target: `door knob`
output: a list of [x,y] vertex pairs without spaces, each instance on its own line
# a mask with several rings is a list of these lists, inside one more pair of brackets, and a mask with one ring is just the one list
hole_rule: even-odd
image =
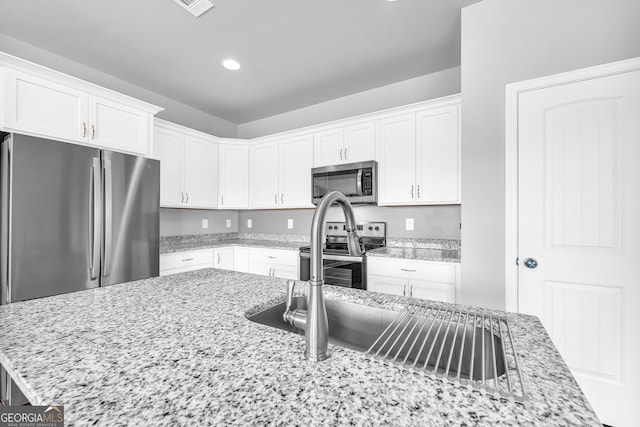
[[535,259],[531,258],[527,258],[524,260],[524,264],[527,268],[531,268],[532,269],[537,267],[538,266],[538,262]]

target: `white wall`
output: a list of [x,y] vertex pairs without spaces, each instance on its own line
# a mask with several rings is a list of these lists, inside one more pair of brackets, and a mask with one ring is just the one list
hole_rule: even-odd
[[[180,209],[160,208],[160,236],[190,235],[201,234],[217,233],[238,232],[238,211],[230,210],[209,210],[187,209]],[[203,230],[202,225],[202,219],[208,219],[208,228]],[[226,224],[227,219],[231,220],[231,227],[227,229]]]
[[195,129],[221,137],[237,137],[237,125],[161,95],[124,81],[95,69],[86,66],[22,41],[0,34],[0,50],[9,54],[101,86],[153,104],[166,109],[157,115],[157,117]]
[[461,85],[462,91],[462,258],[462,303],[494,308],[504,308],[504,126],[505,84],[633,57],[640,56],[640,0],[486,0],[462,9]]
[[238,125],[238,137],[243,138],[252,138],[303,127],[373,112],[458,93],[460,92],[460,67],[453,68],[372,89],[266,118]]

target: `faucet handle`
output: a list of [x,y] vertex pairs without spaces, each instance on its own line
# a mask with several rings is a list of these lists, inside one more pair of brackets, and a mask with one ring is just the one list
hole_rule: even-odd
[[293,301],[293,297],[295,286],[295,282],[292,280],[287,280],[286,285],[286,301],[285,312],[283,316],[286,322],[286,314],[290,312]]

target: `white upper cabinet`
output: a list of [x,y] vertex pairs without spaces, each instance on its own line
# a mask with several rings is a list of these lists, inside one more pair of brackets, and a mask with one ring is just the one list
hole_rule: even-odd
[[149,131],[152,118],[148,113],[119,102],[97,96],[89,95],[89,117],[90,129],[88,133],[89,143],[116,150],[130,152],[145,155],[149,153]]
[[217,170],[218,164],[218,145],[212,137],[196,134],[186,128],[156,119],[156,124],[154,130],[154,157],[161,161],[160,204],[164,207],[193,208],[217,208],[218,176]]
[[[1,92],[0,127],[5,130],[19,132],[76,143],[87,144],[103,148],[143,155],[149,155],[151,150],[151,132],[153,115],[162,109],[47,69],[40,69],[33,64],[28,65],[31,69],[27,72],[7,66],[2,69],[2,62],[8,59],[0,53],[0,66],[2,81]],[[16,58],[12,58],[12,62],[18,62]]]
[[283,140],[257,144],[250,147],[250,207],[264,209],[313,207],[311,200],[311,170],[313,162],[313,138],[310,134],[288,138]]
[[249,204],[249,147],[241,143],[235,143],[231,144],[220,144],[219,153],[219,207],[223,209],[241,209],[248,208]]
[[459,128],[459,105],[448,106],[448,107],[432,109],[416,114],[416,159],[417,163],[416,190],[416,197],[418,202],[436,204],[459,203],[459,151],[460,147]]
[[279,144],[279,171],[280,207],[289,208],[294,208],[313,207],[311,192],[311,171],[313,164],[313,139],[312,135],[304,135],[283,140]]
[[376,133],[377,137],[379,204],[410,204],[416,202],[416,182],[415,153],[416,149],[415,114],[407,114],[378,120]]
[[279,157],[278,142],[276,141],[251,146],[249,156],[250,168],[250,183],[249,187],[251,208],[270,209],[279,207],[280,194],[278,184],[279,174],[278,165]]
[[376,147],[379,166],[379,205],[439,204],[460,204],[459,187],[460,127],[460,109],[459,100],[438,103],[419,111],[381,119],[377,121],[376,136]]
[[218,144],[209,140],[189,135],[185,137],[184,164],[184,176],[185,206],[191,208],[216,208],[218,197]]
[[313,138],[314,150],[314,167],[371,160],[375,160],[375,126],[373,121],[345,126],[315,133]]

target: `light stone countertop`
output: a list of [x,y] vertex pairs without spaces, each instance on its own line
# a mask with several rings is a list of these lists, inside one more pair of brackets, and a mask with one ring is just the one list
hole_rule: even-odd
[[284,250],[298,251],[301,246],[305,246],[309,244],[308,242],[277,240],[243,239],[224,239],[226,240],[203,241],[164,243],[160,244],[160,254],[166,254],[170,253],[210,249],[221,247],[237,246]]
[[[525,406],[381,363],[357,351],[330,345],[332,355],[326,362],[311,364],[303,359],[304,337],[251,322],[245,317],[284,299],[284,279],[210,269],[206,269],[0,306],[0,361],[34,405],[63,404],[67,426],[104,425],[352,425],[581,425],[599,425],[596,416],[537,318],[507,313],[530,402]],[[337,299],[397,310],[410,299],[371,292],[325,286],[326,299]],[[307,294],[307,283],[298,283],[298,292]]]

